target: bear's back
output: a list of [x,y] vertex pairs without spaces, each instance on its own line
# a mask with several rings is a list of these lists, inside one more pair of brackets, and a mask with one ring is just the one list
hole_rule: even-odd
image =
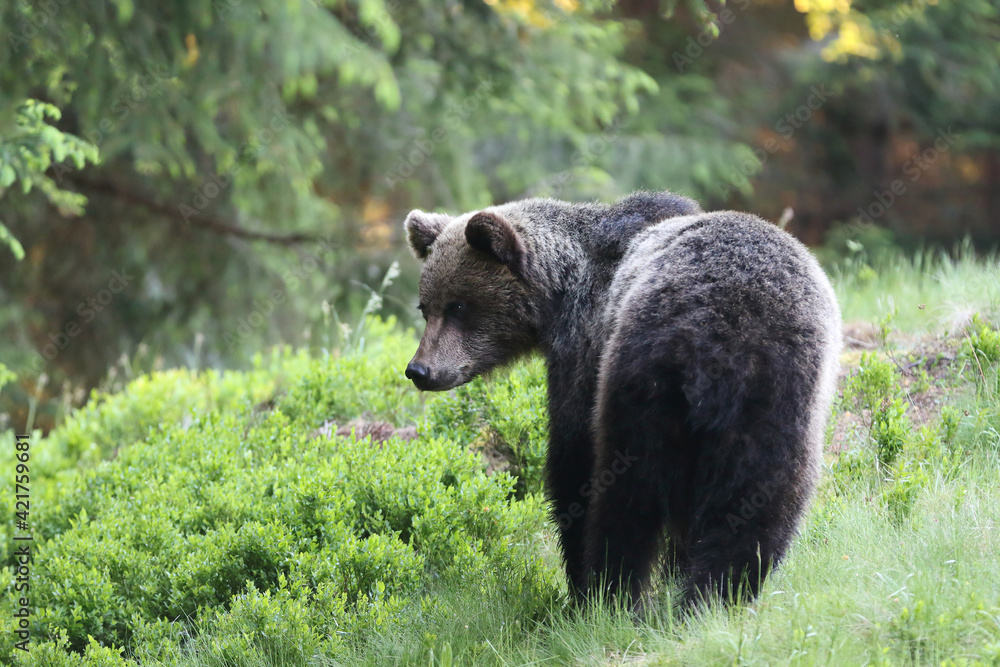
[[673,297],[722,312],[738,313],[750,309],[762,318],[783,317],[800,321],[839,323],[839,312],[829,280],[808,249],[788,233],[751,214],[723,211],[671,218],[646,229],[635,236],[617,269],[610,289],[608,315],[613,316],[618,310],[638,307],[655,293],[669,292]]
[[785,377],[811,377],[818,384],[802,393],[814,395],[819,403],[829,400],[841,341],[840,310],[828,279],[811,253],[791,235],[752,215],[725,211],[671,219],[646,230],[635,238],[612,281],[602,323],[608,341],[602,353],[602,368],[615,357],[638,369],[670,360],[684,377],[715,376],[721,381],[709,383],[714,389],[692,402],[691,421],[704,424],[730,422],[740,405],[736,391],[746,391],[759,378],[775,374]]

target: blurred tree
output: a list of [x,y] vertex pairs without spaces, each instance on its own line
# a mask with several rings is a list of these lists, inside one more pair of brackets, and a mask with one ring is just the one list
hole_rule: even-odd
[[[55,163],[64,168],[63,161],[72,161],[79,170],[88,161],[97,162],[97,147],[74,136],[63,133],[46,122],[46,117],[58,120],[61,115],[59,109],[51,105],[28,99],[16,111],[14,129],[6,135],[0,135],[0,198],[6,189],[18,182],[24,194],[30,192],[33,187],[37,187],[54,207],[69,214],[80,215],[87,200],[79,194],[62,189],[45,173]],[[24,257],[23,247],[0,220],[0,246],[6,245],[18,261]]]
[[[267,340],[300,341],[308,321],[319,326],[319,302],[325,298],[343,309],[367,296],[350,289],[349,279],[375,280],[393,251],[400,213],[413,206],[461,209],[490,203],[498,190],[515,195],[537,174],[548,146],[578,145],[608,128],[657,84],[641,70],[617,60],[625,39],[621,22],[604,16],[605,2],[484,3],[479,0],[436,2],[225,0],[160,4],[114,0],[108,3],[3,3],[0,7],[0,90],[0,137],[13,137],[27,99],[39,99],[64,113],[57,130],[99,148],[101,165],[74,172],[58,160],[43,176],[49,198],[9,189],[0,203],[0,216],[28,251],[24,262],[4,265],[0,287],[8,304],[0,308],[0,331],[27,393],[42,373],[94,385],[122,355],[145,343],[174,363],[237,364]],[[225,345],[239,329],[248,347]],[[86,211],[64,205],[84,200]]]
[[[275,342],[335,346],[337,334],[323,313],[359,313],[369,294],[358,283],[376,284],[400,250],[399,222],[410,207],[464,210],[531,194],[577,199],[617,196],[637,187],[670,188],[700,198],[707,206],[743,208],[776,220],[787,206],[795,210],[790,230],[815,244],[837,223],[853,225],[837,239],[874,225],[943,240],[968,232],[984,243],[1000,238],[994,218],[1000,196],[1000,30],[993,0],[733,0],[725,5],[705,0],[338,0],[295,2],[271,0],[76,3],[0,1],[0,237],[0,354],[21,376],[4,397],[21,406],[43,373],[55,378],[45,391],[62,392],[64,377],[89,388],[115,363],[128,373],[137,350],[149,349],[141,364],[242,365],[253,351]],[[403,260],[401,277],[385,294],[385,308],[411,322],[416,265]],[[909,188],[878,215],[864,217],[898,179]],[[941,130],[955,140],[935,149]],[[33,137],[35,149],[11,148]]]
[[[994,1],[860,0],[848,1],[796,0],[795,7],[805,15],[811,41],[795,48],[772,71],[784,83],[771,102],[757,107],[763,118],[783,119],[792,116],[788,134],[756,180],[753,196],[736,197],[735,204],[776,215],[784,205],[797,211],[792,228],[809,242],[819,243],[830,228],[846,223],[856,236],[872,225],[885,226],[910,243],[936,241],[950,244],[967,234],[984,246],[1000,240],[1000,228],[994,218],[1000,199],[1000,9]],[[825,100],[796,119],[815,87],[822,91]]]

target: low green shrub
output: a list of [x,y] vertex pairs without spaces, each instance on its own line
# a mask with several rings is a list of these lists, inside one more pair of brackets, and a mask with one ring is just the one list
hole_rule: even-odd
[[921,462],[911,459],[899,461],[891,470],[881,491],[880,497],[891,521],[898,525],[909,519],[921,490],[925,488],[929,481],[929,477]]
[[[384,334],[377,353],[319,360],[291,375],[287,393],[254,410],[252,400],[275,395],[274,381],[259,375],[170,374],[136,381],[123,397],[101,397],[55,439],[67,443],[67,433],[93,433],[92,440],[113,444],[112,433],[126,439],[113,458],[85,469],[32,513],[36,553],[32,582],[34,656],[76,654],[63,664],[119,664],[120,657],[154,659],[171,665],[193,650],[219,664],[298,664],[320,651],[334,656],[402,618],[421,614],[430,588],[445,580],[508,589],[529,608],[556,600],[561,581],[548,570],[531,544],[544,525],[544,503],[534,495],[514,500],[515,479],[505,473],[486,474],[484,460],[464,443],[430,433],[411,441],[394,438],[381,442],[316,434],[314,425],[329,418],[344,418],[364,404],[357,388],[379,386],[399,370],[391,350],[412,344],[412,336]],[[415,406],[408,393],[367,403],[378,419],[399,419]],[[135,429],[152,417],[152,408],[126,418],[128,403],[142,395],[161,408],[164,421],[136,436]],[[0,656],[24,661],[5,619]],[[157,403],[155,387],[169,387],[177,403]],[[10,620],[14,599],[8,592],[1,612]],[[190,382],[191,397],[184,394],[184,377]],[[37,449],[55,446],[42,439]]]
[[213,637],[212,641],[202,643],[201,660],[222,665],[304,665],[313,656],[322,653],[335,654],[342,643],[338,634],[317,632],[316,610],[305,596],[297,595],[287,588],[259,591],[252,583],[242,592],[234,596],[230,608],[216,611],[203,626],[203,631]]
[[434,434],[451,437],[462,442],[478,441],[481,447],[493,449],[496,454],[507,459],[510,466],[510,472],[517,480],[516,491],[519,497],[543,491],[548,438],[547,385],[544,365],[541,359],[535,358],[489,380],[478,379],[428,404],[424,429]]
[[902,450],[912,426],[906,412],[906,405],[895,364],[879,353],[863,353],[858,369],[847,378],[844,391],[846,399],[863,415],[871,443],[875,451],[878,463],[883,467],[891,466]]
[[977,315],[973,321],[970,332],[965,340],[961,351],[965,357],[977,359],[982,366],[1000,364],[1000,329],[993,329]]
[[295,420],[317,427],[328,421],[342,424],[352,419],[377,417],[397,425],[413,421],[420,409],[420,394],[404,375],[404,369],[415,348],[415,340],[411,333],[398,334],[394,332],[396,325],[394,317],[383,321],[370,316],[365,327],[367,345],[360,351],[342,356],[329,355],[311,365],[299,382],[293,385],[282,401],[282,410]]
[[[284,350],[276,350],[268,357],[255,355],[252,370],[244,372],[195,371],[184,369],[164,371],[138,377],[118,393],[93,392],[88,403],[67,417],[66,421],[43,438],[39,432],[31,433],[28,472],[31,479],[31,530],[39,535],[50,536],[60,532],[69,519],[93,506],[90,490],[76,491],[82,473],[115,456],[123,449],[148,437],[160,437],[165,429],[186,427],[212,411],[242,415],[252,414],[255,406],[271,398],[282,383],[302,373],[309,363],[307,355]],[[15,518],[14,513],[6,513],[0,521],[0,563],[8,563]],[[0,432],[0,469],[14,471],[13,431]],[[14,475],[3,475],[0,479],[0,493],[9,498],[14,494]]]
[[877,497],[888,518],[897,526],[908,520],[921,493],[932,482],[928,470],[933,469],[942,479],[949,480],[956,476],[967,457],[967,452],[956,444],[963,417],[962,413],[953,407],[945,406],[936,425],[915,429],[907,412],[908,402],[896,364],[882,353],[863,353],[859,365],[847,378],[844,385],[844,399],[846,406],[859,412],[865,429],[863,447],[848,450],[839,454],[832,464],[830,484],[833,497],[848,497],[853,494]]
[[86,406],[72,413],[64,423],[50,433],[44,441],[52,450],[77,465],[92,465],[112,456],[118,448],[146,437],[150,431],[208,411],[248,411],[255,405],[271,397],[276,389],[274,368],[280,365],[286,368],[306,363],[304,357],[295,358],[290,352],[276,352],[266,369],[262,358],[259,354],[254,362],[255,370],[245,372],[194,371],[190,369],[175,369],[137,377],[120,393],[108,394],[94,390]]

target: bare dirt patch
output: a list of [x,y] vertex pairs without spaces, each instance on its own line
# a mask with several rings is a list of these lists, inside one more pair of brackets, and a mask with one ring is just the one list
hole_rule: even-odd
[[311,438],[336,436],[341,437],[352,437],[357,440],[370,440],[374,444],[382,443],[392,437],[396,437],[405,440],[413,440],[418,436],[416,427],[412,426],[400,427],[398,428],[387,422],[356,419],[339,426],[330,420],[309,434]]

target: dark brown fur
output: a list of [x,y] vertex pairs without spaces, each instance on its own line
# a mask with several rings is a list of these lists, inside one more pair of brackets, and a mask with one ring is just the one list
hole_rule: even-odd
[[703,213],[694,201],[668,193],[637,193],[612,205],[526,200],[455,217],[412,212],[405,224],[414,253],[426,261],[420,284],[421,307],[428,325],[407,374],[421,389],[447,390],[536,348],[546,355],[549,385],[550,438],[548,488],[572,591],[582,595],[602,585],[611,596],[622,592],[638,601],[666,536],[671,567],[683,580],[688,601],[712,594],[755,595],[768,570],[783,557],[814,488],[840,343],[839,312],[829,283],[811,255],[794,238],[752,215],[731,212]]

